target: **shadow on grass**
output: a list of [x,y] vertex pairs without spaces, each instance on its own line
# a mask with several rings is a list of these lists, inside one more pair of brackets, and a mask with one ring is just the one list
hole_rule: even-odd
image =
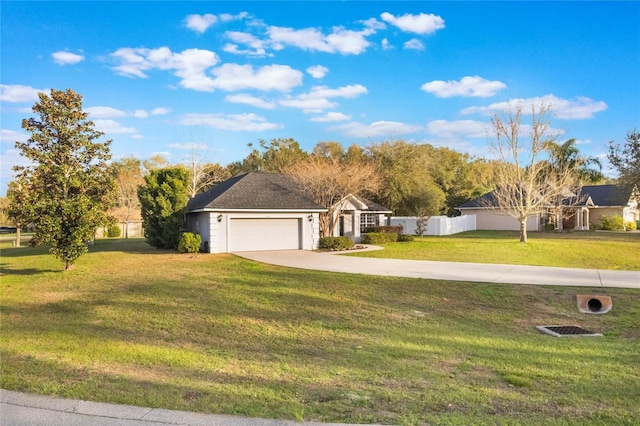
[[52,269],[43,269],[33,268],[17,269],[9,267],[6,263],[0,263],[0,268],[1,272],[0,275],[8,275],[6,276],[15,275],[25,276],[32,275],[37,275],[42,273],[63,272],[63,269],[54,270]]

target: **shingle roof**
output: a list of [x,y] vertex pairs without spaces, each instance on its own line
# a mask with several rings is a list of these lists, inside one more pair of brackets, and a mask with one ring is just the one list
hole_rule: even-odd
[[488,207],[497,206],[497,201],[493,191],[490,192],[479,197],[468,201],[457,207],[459,208],[484,208]]
[[198,194],[187,203],[187,211],[194,211],[203,209],[222,210],[242,209],[255,210],[326,210],[297,189],[295,184],[287,175],[255,172],[250,172],[237,175],[217,185],[207,192]]
[[390,213],[391,213],[391,210],[387,208],[382,205],[370,200],[362,198],[360,198],[364,203],[367,207],[368,208],[362,211],[369,212]]
[[[595,206],[626,206],[632,193],[624,192],[621,187],[617,185],[594,185],[592,186],[585,186],[581,187],[579,194],[581,201],[578,205],[585,205],[590,197]],[[458,208],[465,208],[494,207],[498,205],[493,191],[480,197],[461,204]]]
[[617,185],[599,185],[597,186],[582,186],[580,194],[586,198],[590,197],[595,206],[626,206],[632,194],[623,191],[621,187]]

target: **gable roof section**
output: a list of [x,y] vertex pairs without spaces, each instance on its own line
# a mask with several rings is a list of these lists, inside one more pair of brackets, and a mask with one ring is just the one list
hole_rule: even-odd
[[595,206],[625,206],[627,205],[632,194],[625,191],[618,185],[599,185],[597,186],[585,186],[581,188],[581,193],[590,198]]
[[187,203],[187,212],[207,210],[296,210],[327,211],[296,188],[294,183],[287,175],[256,172],[250,172],[237,175],[217,185],[207,192],[198,194]]
[[[578,192],[581,202],[577,205],[602,206],[610,207],[619,206],[623,207],[627,205],[632,194],[625,192],[619,185],[594,185],[590,186],[582,186]],[[493,191],[482,196],[464,203],[457,207],[458,209],[473,208],[493,208],[497,207],[497,202]],[[568,199],[564,204],[570,204]]]

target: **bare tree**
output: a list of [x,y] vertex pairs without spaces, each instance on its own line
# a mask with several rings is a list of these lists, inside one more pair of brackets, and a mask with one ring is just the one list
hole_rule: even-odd
[[125,238],[129,237],[129,224],[132,218],[140,214],[141,205],[138,196],[138,189],[144,182],[141,166],[141,162],[138,159],[132,158],[125,158],[112,164],[112,168],[114,179],[116,183],[116,210],[114,214],[118,219],[125,222]]
[[195,145],[191,147],[189,157],[183,162],[189,173],[189,181],[188,192],[190,199],[197,194],[208,190],[213,186],[229,178],[230,174],[229,170],[217,163],[207,162],[205,158],[206,149]]
[[320,214],[320,228],[323,236],[332,236],[337,223],[335,219],[348,201],[346,197],[350,194],[356,196],[377,191],[380,185],[380,180],[374,165],[364,162],[353,163],[349,162],[342,162],[334,158],[311,157],[305,160],[292,164],[285,171],[299,186],[303,192],[309,196],[318,204],[328,209],[326,213]]
[[576,173],[567,165],[559,166],[549,174],[548,142],[556,139],[559,134],[551,129],[551,111],[549,106],[543,104],[537,109],[532,105],[530,126],[528,137],[524,136],[526,127],[521,123],[522,113],[521,105],[508,111],[503,118],[496,114],[492,119],[493,129],[495,137],[491,146],[498,159],[495,169],[495,180],[494,201],[504,214],[514,217],[520,223],[520,242],[527,242],[526,222],[529,217],[546,210],[572,195],[570,191],[576,182]]

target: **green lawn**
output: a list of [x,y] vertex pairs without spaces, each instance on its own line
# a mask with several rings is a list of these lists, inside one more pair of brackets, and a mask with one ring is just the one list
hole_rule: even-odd
[[[605,315],[579,314],[574,295],[598,291],[587,289],[480,284],[314,272],[263,265],[230,255],[186,255],[152,249],[140,240],[100,240],[71,272],[62,272],[63,264],[41,249],[5,248],[2,252],[0,344],[0,387],[7,389],[91,400],[184,410],[283,419],[415,425],[420,424],[528,424],[535,425],[634,424],[640,416],[640,290],[607,289],[614,301],[613,311]],[[576,324],[605,335],[598,338],[556,338],[537,332],[536,324]]]
[[349,254],[354,256],[422,260],[511,264],[583,268],[588,269],[640,270],[640,233],[633,232],[584,232],[562,233],[529,233],[528,243],[519,243],[518,232],[498,231],[471,231],[449,236],[432,236],[416,237],[415,241],[389,244],[384,245],[385,249],[381,251],[364,252]]

